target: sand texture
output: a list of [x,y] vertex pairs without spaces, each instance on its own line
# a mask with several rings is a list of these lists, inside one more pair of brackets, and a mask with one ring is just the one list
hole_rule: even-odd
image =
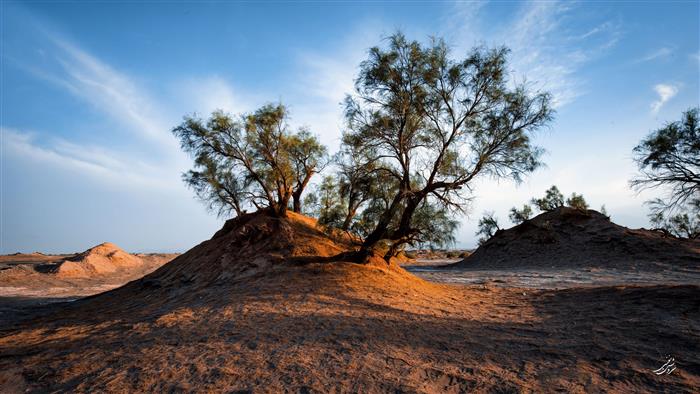
[[[66,304],[57,304],[0,330],[0,386],[7,392],[412,392],[443,393],[472,392],[693,392],[700,384],[700,286],[621,286],[559,290],[507,288],[487,284],[457,285],[430,283],[376,256],[363,265],[328,259],[353,245],[341,235],[329,237],[310,219],[291,214],[289,219],[277,219],[258,214],[231,220],[214,236],[145,277],[108,292]],[[651,372],[661,366],[669,353],[677,359],[678,369],[669,375],[658,376]]]

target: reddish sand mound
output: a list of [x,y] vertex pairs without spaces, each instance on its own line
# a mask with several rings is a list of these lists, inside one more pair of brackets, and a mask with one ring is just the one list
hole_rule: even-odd
[[105,242],[75,256],[71,257],[56,265],[53,272],[60,277],[89,277],[99,275],[109,275],[121,270],[128,270],[141,267],[143,263],[141,259],[130,254],[124,251],[112,243]]
[[[345,265],[358,268],[356,264],[341,262],[342,258],[332,258],[355,248],[350,238],[342,234],[330,234],[310,218],[290,212],[288,218],[276,218],[262,212],[242,216],[228,221],[211,239],[203,242],[152,273],[119,289],[75,304],[97,305],[101,308],[137,306],[154,302],[159,305],[186,305],[194,299],[210,301],[217,304],[221,301],[220,293],[226,289],[248,288],[252,281],[279,276],[306,269],[310,266],[320,267]],[[416,284],[425,283],[394,264],[390,264],[380,257],[373,256],[362,267],[378,274],[376,279],[382,282],[407,280]],[[112,304],[114,298],[121,300]]]
[[700,241],[678,239],[659,232],[641,229],[635,230],[618,225],[610,221],[608,217],[592,210],[583,211],[566,207],[562,207],[550,212],[543,213],[510,229],[500,230],[466,259],[451,266],[456,268],[485,269],[599,267],[627,269],[657,269],[668,264],[678,267],[700,267]]
[[[120,288],[62,306],[53,313],[0,332],[0,391],[9,387],[18,392],[492,392],[602,392],[689,391],[699,383],[696,330],[698,287],[652,289],[630,299],[626,290],[608,289],[595,293],[534,293],[518,289],[462,288],[428,283],[375,256],[364,266],[328,258],[353,247],[347,238],[327,236],[312,220],[292,214],[286,220],[253,213],[228,222],[212,239],[204,242],[149,275]],[[673,354],[684,365],[672,375],[660,378],[650,372],[664,363],[659,354]],[[579,302],[594,297],[596,302]]]

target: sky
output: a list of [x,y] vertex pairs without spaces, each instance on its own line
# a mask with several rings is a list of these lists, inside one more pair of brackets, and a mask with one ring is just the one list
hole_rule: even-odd
[[299,2],[145,1],[141,2],[1,1],[0,12],[0,254],[39,251],[50,253],[79,251],[108,240],[131,252],[184,251],[211,237],[224,221],[209,213],[179,178],[192,164],[170,131],[186,114],[206,115],[217,108],[235,114],[254,110],[265,103],[281,101],[290,107],[293,126],[307,126],[335,153],[343,125],[341,101],[352,89],[358,66],[371,46],[382,45],[384,38],[400,29],[411,39],[426,41],[432,36],[445,37],[457,59],[476,46],[506,46],[510,48],[510,79],[553,94],[557,114],[550,126],[536,133],[535,142],[547,151],[543,158],[546,165],[519,184],[480,178],[474,188],[474,200],[458,231],[456,248],[475,247],[477,221],[484,211],[494,211],[502,226],[508,226],[507,213],[555,184],[567,195],[580,192],[595,210],[604,204],[615,223],[635,228],[649,225],[644,201],[660,195],[660,190],[637,194],[627,186],[636,171],[631,152],[643,137],[700,103],[700,3],[696,1],[562,2],[553,1],[427,2],[311,1]]

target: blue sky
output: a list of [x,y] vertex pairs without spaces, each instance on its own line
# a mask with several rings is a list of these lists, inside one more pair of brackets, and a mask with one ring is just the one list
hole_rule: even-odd
[[553,92],[557,107],[555,122],[535,138],[546,151],[546,165],[520,185],[484,179],[478,183],[470,216],[462,218],[458,247],[473,247],[476,223],[483,210],[493,210],[507,225],[507,210],[556,183],[565,194],[582,193],[594,209],[604,204],[615,222],[631,227],[648,226],[644,201],[660,192],[637,195],[626,184],[635,172],[630,151],[648,132],[680,117],[683,110],[700,104],[699,2],[413,2],[404,4],[384,2],[124,2],[5,2],[1,3],[0,127],[1,131],[0,254],[21,251],[68,252],[81,250],[107,240],[131,251],[183,251],[208,238],[222,225],[183,185],[179,175],[191,165],[169,130],[187,113],[206,114],[218,108],[235,113],[252,110],[267,102],[281,100],[292,109],[292,124],[309,126],[333,152],[337,149],[342,123],[340,100],[352,89],[353,78],[368,49],[399,28],[413,39],[425,40],[433,34],[447,39],[457,57],[476,45],[505,45],[511,48],[512,79]]

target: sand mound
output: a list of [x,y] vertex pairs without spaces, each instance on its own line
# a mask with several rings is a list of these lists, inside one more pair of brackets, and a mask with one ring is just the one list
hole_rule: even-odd
[[[459,288],[426,282],[375,256],[362,265],[340,261],[335,256],[354,247],[347,237],[326,235],[313,220],[295,214],[280,220],[258,212],[229,221],[216,235],[143,278],[106,293],[73,302],[21,326],[0,330],[0,392],[4,385],[32,392],[441,392],[515,392],[519,390],[538,392],[659,391],[657,376],[648,372],[659,367],[658,354],[671,353],[685,364],[663,382],[664,388],[680,392],[697,386],[698,356],[693,322],[697,321],[697,286],[657,289],[639,294],[611,288],[597,293],[526,293],[519,289]],[[663,353],[649,344],[664,332]],[[634,320],[629,324],[617,320],[620,315]]]
[[[355,246],[349,237],[340,233],[330,234],[313,219],[290,212],[288,218],[275,218],[264,212],[242,215],[229,221],[209,240],[205,241],[146,276],[113,291],[76,303],[105,308],[115,306],[119,309],[130,307],[139,308],[145,304],[158,305],[188,305],[196,299],[196,303],[209,302],[214,306],[222,303],[221,293],[228,289],[239,290],[259,286],[261,282],[271,281],[278,277],[288,278],[307,275],[319,280],[324,276],[346,275],[349,282],[352,275],[363,272],[383,284],[388,281],[406,281],[422,287],[425,282],[406,272],[394,263],[388,263],[380,257],[372,256],[366,264],[361,265],[342,261],[342,253],[353,250]],[[324,281],[318,283],[319,287],[327,285]],[[336,280],[328,279],[328,283]]]
[[457,268],[486,269],[541,268],[568,268],[591,267],[630,269],[657,269],[669,264],[679,267],[700,267],[700,241],[678,239],[659,232],[641,229],[634,230],[615,224],[599,212],[591,210],[583,211],[567,207],[563,207],[552,211],[541,214],[510,229],[499,231],[471,255],[462,261],[451,266]]
[[113,274],[119,271],[140,268],[143,264],[141,259],[124,251],[117,246],[109,242],[105,242],[67,259],[57,264],[51,271],[60,277],[88,277]]

